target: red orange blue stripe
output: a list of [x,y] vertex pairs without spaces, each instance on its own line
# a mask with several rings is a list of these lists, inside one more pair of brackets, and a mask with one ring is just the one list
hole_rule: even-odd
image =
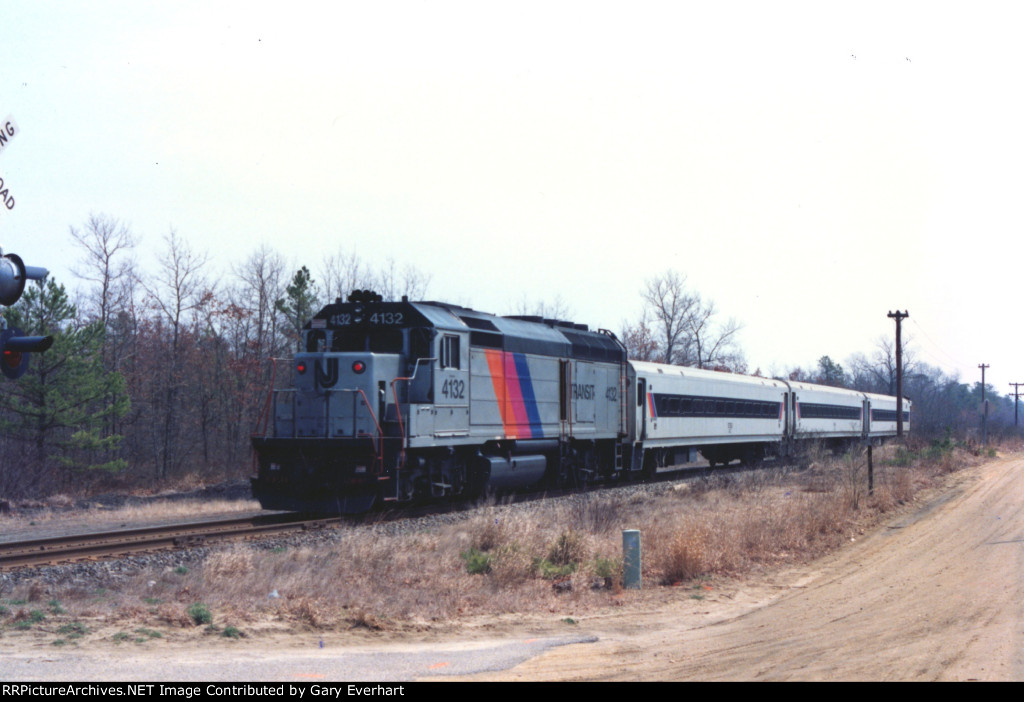
[[524,354],[486,348],[485,353],[505,438],[512,439],[539,438],[543,436],[543,428],[527,360]]

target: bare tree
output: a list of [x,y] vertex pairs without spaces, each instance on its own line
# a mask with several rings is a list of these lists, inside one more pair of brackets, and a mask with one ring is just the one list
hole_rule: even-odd
[[541,318],[568,321],[572,318],[574,313],[571,308],[560,295],[556,295],[554,299],[550,301],[541,300],[533,302],[529,301],[525,292],[514,308],[513,316],[536,316]]
[[[120,372],[124,361],[132,353],[137,279],[135,274],[136,262],[133,254],[138,240],[127,226],[113,216],[92,213],[82,229],[69,228],[71,237],[84,254],[72,271],[77,277],[92,284],[92,289],[84,298],[83,312],[94,320],[100,322],[102,330],[100,352],[103,367],[108,372]],[[103,425],[97,428],[103,438],[116,436],[122,432],[126,412],[105,412]],[[107,400],[112,406],[116,401],[114,387],[110,387]],[[108,460],[114,460],[113,451],[108,451]]]
[[242,264],[234,268],[234,274],[239,283],[230,294],[231,304],[246,312],[243,318],[245,325],[238,343],[244,345],[237,350],[244,357],[254,357],[261,360],[267,356],[277,355],[280,345],[278,334],[278,317],[275,306],[276,301],[285,295],[285,274],[286,264],[282,256],[266,246],[261,246]]
[[658,362],[662,360],[659,349],[659,343],[649,321],[647,309],[642,312],[640,320],[634,325],[624,321],[622,327],[622,342],[626,346],[628,357],[633,360]]
[[347,251],[340,249],[335,253],[325,258],[319,272],[319,278],[323,285],[326,301],[329,303],[340,297],[343,301],[349,292],[358,289],[372,289],[376,285],[375,276],[370,266],[360,258],[354,249]]
[[[746,369],[745,361],[735,339],[742,327],[734,318],[720,324],[716,303],[704,300],[699,293],[688,290],[685,276],[670,270],[665,273],[648,280],[641,294],[644,302],[643,316],[636,326],[625,325],[623,333],[629,347],[634,347],[632,353],[656,358],[666,363],[740,372]],[[652,336],[657,342],[657,353],[651,345]]]
[[713,301],[704,301],[699,294],[694,294],[695,302],[683,325],[688,341],[686,346],[691,355],[684,363],[695,367],[744,372],[746,365],[744,359],[735,342],[735,337],[742,328],[733,317],[721,325],[716,321],[717,307]]
[[125,297],[131,290],[131,286],[127,284],[133,275],[136,260],[131,256],[138,241],[128,227],[115,218],[105,215],[91,214],[83,229],[70,228],[70,236],[85,252],[84,260],[73,268],[73,273],[79,278],[95,284],[97,288],[89,303],[92,315],[101,321],[106,329],[113,310],[124,307]]
[[[213,290],[201,272],[207,261],[207,255],[196,253],[172,230],[165,238],[166,247],[156,278],[157,286],[142,285],[148,294],[149,302],[158,313],[156,340],[161,343],[164,353],[163,360],[162,387],[154,387],[155,394],[151,398],[160,421],[153,426],[158,432],[154,437],[155,457],[161,476],[165,478],[184,458],[191,444],[182,440],[185,435],[183,417],[189,405],[181,400],[183,392],[190,386],[184,377],[186,352],[190,349],[184,339],[188,321],[198,322],[197,312],[213,298]],[[160,338],[159,329],[166,323],[170,333],[169,344]]]
[[383,296],[384,300],[396,300],[406,295],[412,300],[424,298],[430,282],[430,276],[414,266],[408,263],[400,274],[393,258],[389,258],[375,278],[377,292]]
[[690,292],[686,286],[686,277],[670,270],[663,274],[647,280],[642,296],[646,307],[652,315],[660,333],[661,359],[666,363],[685,363],[689,354],[687,328],[689,318],[699,303],[699,297]]
[[[853,386],[858,389],[892,395],[896,394],[896,377],[895,340],[888,336],[882,336],[877,339],[875,349],[870,358],[863,354],[855,354],[848,361],[853,373]],[[902,339],[902,362],[904,378],[910,377],[917,369],[916,353],[910,346],[912,339],[910,335],[904,335]]]

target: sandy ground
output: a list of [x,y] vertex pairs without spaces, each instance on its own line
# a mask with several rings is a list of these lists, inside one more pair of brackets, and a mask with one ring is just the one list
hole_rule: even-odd
[[[998,459],[954,475],[946,489],[832,555],[803,567],[737,582],[715,582],[714,587],[691,586],[622,593],[619,606],[567,623],[559,613],[545,618],[492,617],[470,622],[449,632],[325,633],[268,631],[245,640],[212,642],[195,633],[127,649],[97,642],[82,650],[56,652],[47,639],[35,641],[29,633],[0,636],[0,661],[25,663],[25,675],[33,675],[31,661],[70,665],[80,679],[124,678],[107,664],[130,655],[133,679],[163,679],[174,670],[195,672],[195,663],[213,657],[225,663],[213,673],[220,679],[252,679],[252,662],[258,659],[271,678],[295,677],[289,672],[311,664],[305,652],[313,648],[324,666],[317,678],[339,679],[343,671],[331,668],[328,661],[356,655],[421,655],[469,647],[516,646],[539,637],[573,637],[594,642],[554,647],[504,671],[438,678],[447,680],[1024,680],[1024,458]],[[430,675],[436,664],[424,664],[415,675]]]

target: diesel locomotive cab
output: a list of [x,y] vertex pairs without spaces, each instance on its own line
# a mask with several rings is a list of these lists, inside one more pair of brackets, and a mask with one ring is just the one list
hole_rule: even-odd
[[386,484],[403,458],[406,417],[400,411],[410,400],[431,401],[431,355],[434,332],[409,302],[385,302],[369,291],[355,292],[345,304],[339,300],[323,308],[303,329],[303,351],[296,353],[291,363],[292,381],[290,388],[274,391],[272,431],[252,438],[258,457],[258,473],[253,479],[253,492],[264,508],[347,513],[366,511],[387,488]]

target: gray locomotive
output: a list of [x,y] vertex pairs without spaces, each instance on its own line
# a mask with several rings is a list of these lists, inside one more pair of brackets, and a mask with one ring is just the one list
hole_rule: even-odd
[[[658,465],[693,461],[698,451],[713,464],[788,454],[801,439],[818,438],[832,442],[873,441],[895,434],[896,398],[825,387],[657,364],[630,362],[623,344],[608,330],[591,331],[584,325],[530,316],[501,317],[450,304],[435,302],[385,302],[371,291],[355,291],[344,304],[340,299],[319,311],[303,330],[303,351],[294,355],[292,387],[274,391],[261,429],[252,437],[259,464],[252,491],[264,508],[331,513],[360,513],[380,503],[453,498],[543,484],[574,486],[651,471]],[[909,427],[909,401],[903,400],[905,426]]]

